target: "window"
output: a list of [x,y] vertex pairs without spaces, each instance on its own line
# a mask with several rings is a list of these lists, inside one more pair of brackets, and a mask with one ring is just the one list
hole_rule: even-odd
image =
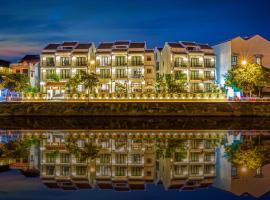
[[142,176],[142,168],[140,167],[132,167],[131,170],[131,176]]
[[69,79],[71,76],[71,70],[67,69],[62,69],[60,72],[60,78],[63,79]]
[[256,176],[258,177],[262,176],[262,168],[260,166],[257,170],[256,168]]
[[103,176],[110,176],[110,167],[108,166],[100,166],[100,175]]
[[110,64],[109,56],[101,56],[100,65],[101,66],[109,66]]
[[147,159],[147,164],[151,164],[152,163],[152,159],[150,158]]
[[207,58],[205,60],[204,58],[204,63],[205,67],[209,68],[212,67],[213,67],[211,60],[212,59]]
[[116,78],[126,78],[126,70],[124,69],[116,69]]
[[101,154],[100,157],[100,163],[105,164],[106,162],[106,164],[110,163],[110,154]]
[[104,79],[105,78],[110,78],[111,77],[110,73],[110,69],[100,69],[100,78]]
[[47,153],[46,156],[46,163],[55,163],[56,160],[55,157],[54,158],[51,154]]
[[147,74],[151,74],[152,73],[152,69],[147,69]]
[[210,80],[211,78],[211,72],[209,71],[204,71],[204,77],[206,80]]
[[233,55],[235,56],[232,56],[231,63],[233,65],[237,65],[237,61],[238,63],[237,59],[238,61],[237,56]]
[[131,59],[131,65],[134,66],[143,65],[142,60],[142,56],[132,56]]
[[213,160],[211,159],[215,156],[211,153],[205,153],[204,157],[204,161],[207,161],[208,162]]
[[199,78],[199,71],[193,71],[195,70],[191,71],[191,72],[190,76],[191,80],[198,80]]
[[191,91],[194,92],[199,92],[200,90],[200,88],[199,83],[192,83],[191,86]]
[[141,78],[142,76],[142,70],[140,69],[136,69],[132,71],[131,78]]
[[134,164],[141,164],[142,158],[140,154],[135,154],[133,155],[132,156],[132,160]]
[[69,66],[70,65],[70,61],[69,57],[61,57],[61,66]]
[[126,155],[124,154],[117,154],[116,157],[116,163],[119,164],[125,164],[126,162]]
[[61,163],[69,163],[70,161],[70,155],[69,154],[61,153],[60,159],[61,157]]
[[[45,76],[46,78],[44,79],[51,79],[52,76],[56,74],[56,70],[46,70]],[[44,78],[44,77],[43,76],[43,78]]]
[[211,165],[205,165],[204,172],[206,174],[212,174],[213,172],[213,166]]
[[25,76],[28,76],[28,69],[23,69],[22,72]]
[[196,165],[191,165],[190,170],[190,174],[193,175],[199,175],[200,166]]
[[86,174],[87,167],[85,166],[76,166],[76,175],[81,176],[85,176]]
[[115,65],[118,66],[122,66],[126,65],[126,57],[124,56],[116,56],[115,59]]
[[126,176],[126,167],[116,167],[116,170],[115,175],[118,176]]
[[256,57],[256,62],[259,66],[260,65],[262,64],[262,60],[261,57]]
[[152,61],[152,57],[151,56],[147,56],[147,61]]
[[210,86],[213,84],[209,83],[204,83],[205,92],[211,92],[212,91],[212,87]]
[[176,71],[175,72],[175,79],[178,80],[187,80],[187,74],[182,71],[178,70]]
[[70,167],[68,166],[62,166],[61,169],[61,175],[64,176],[69,176],[70,174]]
[[77,57],[76,60],[76,65],[79,66],[86,66],[86,57]]
[[181,67],[181,64],[183,59],[179,57],[176,57],[174,61],[174,67]]
[[184,175],[184,173],[186,170],[186,166],[181,166],[177,165],[173,167],[175,168],[174,169],[175,175]]
[[46,175],[54,175],[55,173],[55,166],[46,166]]
[[191,67],[200,67],[199,62],[199,58],[191,58]]
[[190,153],[190,161],[193,162],[199,162],[199,154],[197,153]]
[[55,65],[54,62],[54,58],[52,57],[46,57],[45,61],[45,65],[48,66],[54,66]]

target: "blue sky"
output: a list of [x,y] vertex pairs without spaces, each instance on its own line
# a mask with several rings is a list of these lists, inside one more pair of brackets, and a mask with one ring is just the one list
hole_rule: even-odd
[[[215,200],[217,199],[222,200],[255,200],[258,199],[250,196],[244,196],[238,197],[229,192],[223,191],[219,189],[212,187],[208,189],[199,189],[195,191],[186,191],[180,192],[176,190],[165,191],[162,186],[148,185],[147,187],[147,191],[121,192],[116,192],[109,190],[91,190],[69,191],[66,192],[62,190],[53,189],[49,189],[44,186],[41,182],[39,178],[26,178],[17,171],[12,170],[4,173],[0,173],[0,200],[37,200],[35,199],[44,200],[50,199],[59,200],[79,199],[82,200],[86,199],[99,200],[115,200],[113,199],[122,200],[128,199],[131,200],[140,200],[144,199],[151,200],[159,200],[166,199],[175,200],[179,199],[188,200],[200,199]],[[269,199],[270,195],[266,194],[259,199],[264,200]]]
[[171,41],[188,40],[208,43],[213,44],[240,35],[244,36],[260,34],[270,40],[270,15],[269,8],[270,4],[269,0],[176,0],[106,0],[48,0],[44,1],[30,0],[2,0],[0,10],[0,57],[14,61],[27,53],[39,53],[42,47],[51,42],[61,42],[67,40],[86,42],[94,42],[120,40],[147,41],[149,47],[162,46],[165,41]]

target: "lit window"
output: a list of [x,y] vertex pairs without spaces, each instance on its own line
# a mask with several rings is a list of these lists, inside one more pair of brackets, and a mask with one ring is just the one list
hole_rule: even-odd
[[263,64],[262,63],[261,57],[256,57],[256,63],[259,65]]
[[237,65],[237,56],[232,56],[231,63],[233,65]]

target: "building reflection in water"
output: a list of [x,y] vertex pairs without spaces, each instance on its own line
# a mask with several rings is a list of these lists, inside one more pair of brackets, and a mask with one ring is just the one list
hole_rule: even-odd
[[238,195],[245,193],[249,193],[258,197],[269,191],[270,185],[270,164],[264,164],[264,166],[254,170],[246,169],[242,167],[234,168],[225,155],[225,146],[233,143],[239,141],[255,139],[259,139],[261,144],[265,146],[270,146],[269,142],[270,138],[267,132],[258,132],[258,134],[247,132],[209,131],[155,131],[151,132],[147,131],[132,131],[128,132],[114,131],[109,132],[97,131],[90,132],[80,131],[24,131],[19,135],[22,140],[28,140],[34,139],[40,141],[31,145],[29,149],[28,169],[39,169],[42,182],[49,188],[55,188],[67,190],[86,189],[109,189],[117,191],[146,190],[148,184],[162,184],[165,189],[192,190],[199,188],[206,188],[212,186],[225,190],[230,191]]

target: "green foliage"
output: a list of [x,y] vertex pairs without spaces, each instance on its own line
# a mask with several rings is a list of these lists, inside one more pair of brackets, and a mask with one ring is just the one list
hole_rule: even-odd
[[25,89],[29,87],[29,81],[27,77],[23,74],[7,74],[3,76],[2,77],[2,81],[0,85],[0,88],[6,88],[10,90],[11,91],[17,92],[21,92],[25,90]]
[[89,92],[93,93],[93,89],[98,85],[99,81],[99,80],[97,75],[93,73],[88,73],[84,71],[81,71],[81,82],[88,91],[89,94]]
[[70,89],[68,90],[72,93],[76,93],[77,91],[78,86],[80,85],[82,81],[81,82],[81,78],[79,74],[76,74],[74,77],[70,78],[66,84],[66,87]]
[[249,169],[256,169],[262,166],[266,161],[268,157],[266,154],[267,151],[263,147],[259,145],[255,145],[255,143],[251,140],[244,140],[243,143],[233,143],[233,144],[229,146],[225,146],[225,150],[227,159],[235,166],[238,167],[245,167]]
[[32,87],[31,85],[27,85],[29,86],[25,88],[24,91],[24,92],[29,93],[36,93],[38,91],[36,87]]
[[127,88],[126,85],[120,83],[116,83],[115,85],[116,91],[116,93],[126,93],[127,92]]
[[255,63],[251,64],[252,63],[249,63],[245,65],[238,65],[231,68],[225,76],[225,85],[233,88],[237,88],[241,89],[245,94],[250,93],[250,95],[259,87],[264,87],[266,84],[265,76],[264,73],[263,68],[259,65]]
[[53,73],[49,76],[49,80],[50,79],[54,82],[59,82],[60,80],[60,78],[57,74]]
[[166,87],[165,76],[163,75],[161,75],[157,78],[156,83],[156,91],[158,92],[165,93],[166,91]]
[[78,158],[79,158],[83,161],[87,160],[88,159],[92,160],[96,158],[97,158],[99,152],[99,148],[92,142],[94,141],[85,142],[85,144],[83,148],[80,148],[78,145],[78,139],[72,138],[70,138],[67,140],[66,147],[70,153],[74,155]]

